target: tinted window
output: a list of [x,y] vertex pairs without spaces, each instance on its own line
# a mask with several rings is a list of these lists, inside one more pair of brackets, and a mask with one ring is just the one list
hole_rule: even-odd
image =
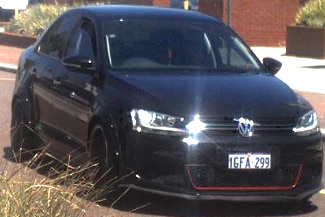
[[60,19],[55,22],[43,38],[39,45],[38,50],[38,52],[48,55],[52,57],[60,59],[61,58],[64,51],[65,45],[69,36],[70,32],[72,31],[78,20],[78,16],[70,15]]
[[97,47],[95,31],[93,23],[88,19],[84,18],[83,17],[80,27],[78,27],[76,31],[72,34],[67,46],[66,55],[64,56],[68,57],[79,56],[83,58],[92,60],[93,61],[96,59]]
[[241,41],[238,37],[222,24],[217,24],[193,22],[154,20],[125,20],[122,19],[114,21],[107,21],[104,25],[105,34],[104,36],[107,44],[108,60],[112,67],[119,68],[162,68],[166,67],[171,68],[197,68],[231,70],[237,69],[246,71],[259,70],[260,66],[258,60],[250,54],[249,50]]

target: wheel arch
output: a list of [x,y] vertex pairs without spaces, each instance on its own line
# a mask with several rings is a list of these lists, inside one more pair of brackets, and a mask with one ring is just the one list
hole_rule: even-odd
[[[120,156],[121,149],[121,145],[119,142],[119,137],[116,125],[112,119],[113,118],[102,118],[98,115],[94,115],[91,119],[89,123],[88,132],[88,141],[89,141],[91,134],[96,126],[100,126],[103,130],[105,134],[106,138],[108,138],[108,139],[111,144],[112,150],[115,156]],[[87,142],[87,150],[90,151],[90,144],[91,143]],[[120,160],[119,158],[118,161]]]
[[32,105],[31,101],[27,98],[23,98],[18,95],[14,95],[12,99],[11,108],[11,115],[13,115],[15,107],[15,106],[20,105],[23,111],[24,116],[26,119],[26,123],[29,123],[27,124],[31,125],[33,124]]

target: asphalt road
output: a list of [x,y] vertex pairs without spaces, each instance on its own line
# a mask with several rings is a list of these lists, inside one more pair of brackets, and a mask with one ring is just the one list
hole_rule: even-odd
[[[87,212],[87,216],[158,216],[233,216],[275,216],[279,217],[286,216],[319,217],[323,217],[325,212],[325,192],[319,193],[312,197],[309,203],[295,206],[290,206],[289,204],[249,203],[224,203],[214,201],[210,202],[196,202],[184,200],[168,198],[144,194],[137,192],[129,192],[114,206],[114,210],[106,207],[93,207],[90,212]],[[1,165],[6,165],[5,152],[9,147],[10,109],[10,105],[14,82],[15,75],[0,71],[0,148],[2,151]],[[315,98],[314,94],[302,93],[306,98],[312,100],[319,99],[319,97]],[[321,118],[325,116],[325,112],[319,110]],[[10,167],[5,167],[5,169],[10,169]],[[325,172],[323,176],[325,179]],[[319,96],[324,97],[325,101],[325,96]]]
[[11,98],[13,90],[15,75],[13,74],[7,73],[0,71],[0,148],[3,149],[3,148],[8,146],[9,144],[10,124],[10,116],[11,118],[10,110]]

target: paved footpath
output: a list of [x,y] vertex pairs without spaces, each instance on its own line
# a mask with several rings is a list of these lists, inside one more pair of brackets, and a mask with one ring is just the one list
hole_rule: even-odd
[[281,70],[275,75],[289,85],[292,89],[302,91],[318,93],[325,94],[325,59],[302,58],[291,56],[285,56],[286,49],[281,47],[282,48],[274,48],[256,47],[251,48],[261,60],[265,57],[270,57],[274,58],[278,60],[283,63]]
[[20,55],[21,53],[24,49],[14,47],[10,47],[2,45],[0,45],[0,65],[2,64],[6,64],[16,66]]

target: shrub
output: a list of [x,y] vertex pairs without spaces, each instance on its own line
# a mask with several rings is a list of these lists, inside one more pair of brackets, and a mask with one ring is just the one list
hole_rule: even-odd
[[55,18],[68,9],[69,7],[65,5],[54,4],[54,5],[37,4],[32,6],[24,11],[16,15],[11,21],[8,28],[9,32],[22,33],[28,35],[38,35],[40,31],[44,30],[47,26],[53,22]]
[[[75,0],[73,5],[70,6],[65,4],[66,5],[56,3],[54,4],[37,4],[33,5],[24,11],[21,12],[11,19],[9,26],[7,27],[7,31],[11,32],[24,34],[32,36],[37,36],[40,32],[44,30],[61,14],[65,11],[71,8],[84,5],[87,1],[83,0]],[[95,2],[92,1],[91,4],[102,4],[107,2],[107,0],[99,0]]]
[[296,23],[299,25],[303,25],[319,27],[325,27],[325,0],[311,0],[304,6],[299,10],[296,16]]

